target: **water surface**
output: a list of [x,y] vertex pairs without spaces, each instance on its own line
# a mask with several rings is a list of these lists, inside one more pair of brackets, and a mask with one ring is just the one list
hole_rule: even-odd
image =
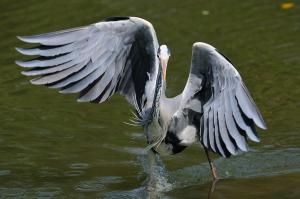
[[173,50],[168,69],[168,95],[173,96],[182,91],[188,75],[192,42],[203,41],[214,45],[230,58],[240,72],[266,120],[268,131],[260,132],[262,143],[251,143],[251,151],[229,159],[214,156],[217,168],[224,179],[217,183],[212,198],[299,198],[300,172],[300,123],[299,118],[300,78],[300,5],[298,1],[292,1],[295,6],[289,9],[281,9],[282,1],[262,0],[258,1],[218,0],[211,1],[199,0],[140,1],[126,0],[119,1],[99,0],[88,1],[78,0],[69,1],[49,0],[42,1],[36,0],[19,1],[15,0],[0,0],[0,6],[0,64],[0,198],[147,198],[207,198],[211,185],[211,178],[204,151],[196,145],[175,156],[162,157],[162,163],[154,170],[155,184],[150,190],[145,188],[149,178],[149,161],[143,150],[146,145],[141,129],[122,124],[131,116],[127,102],[120,96],[114,96],[110,101],[100,105],[83,103],[76,103],[74,95],[59,95],[57,91],[31,85],[26,77],[21,76],[19,67],[14,64],[14,60],[23,58],[15,52],[14,47],[24,45],[15,38],[16,35],[30,35],[90,24],[99,21],[108,16],[123,15],[139,16],[152,22],[161,43],[165,43]]

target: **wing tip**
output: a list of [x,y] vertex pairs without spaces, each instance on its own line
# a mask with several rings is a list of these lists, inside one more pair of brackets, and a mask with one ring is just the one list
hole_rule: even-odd
[[259,143],[261,140],[260,138],[256,136],[252,136],[251,138],[249,137],[251,140],[251,141]]
[[60,90],[59,92],[60,94],[64,94],[68,93],[68,92],[64,90]]
[[21,74],[25,76],[31,76],[29,72],[27,71],[21,71]]
[[29,49],[17,47],[15,47],[15,50],[21,54],[26,55],[32,56],[33,55],[38,55],[37,49]]
[[247,147],[247,143],[243,143],[245,144],[238,146],[241,151],[244,152],[248,152],[249,150],[248,145]]
[[32,36],[17,36],[15,37],[21,41],[28,43],[38,43],[37,40],[36,42]]
[[238,150],[234,149],[235,150],[229,151],[232,155],[238,155]]
[[[31,79],[30,82],[31,84],[36,85],[43,85],[47,83],[39,81],[40,79],[40,77],[36,77],[38,78]],[[24,72],[26,72],[25,70]]]
[[23,48],[15,47],[15,50],[20,53],[23,54]]
[[80,103],[85,102],[92,102],[90,100],[82,98],[77,98],[77,100],[76,101]]
[[[256,125],[257,126],[262,129],[266,131],[267,127],[262,115],[254,101],[249,92],[243,81],[242,80],[241,85],[238,89],[237,92],[237,95],[241,96],[244,96],[240,98],[241,97],[236,96],[239,104],[242,106],[242,100],[244,100],[246,104],[247,105],[250,107],[249,111],[243,109],[243,111],[246,115],[249,118],[253,120]],[[240,93],[240,95],[238,93],[239,91]]]
[[267,127],[265,121],[261,118],[263,117],[261,117],[259,122],[257,124],[255,121],[256,124],[260,129],[267,130]]
[[24,41],[23,38],[23,37],[27,37],[25,36],[16,36],[16,38],[22,41]]
[[15,60],[15,64],[22,67],[27,67],[27,65],[25,61],[19,60]]
[[25,61],[19,60],[15,60],[15,64],[16,64],[21,67],[28,68],[36,67],[37,65],[36,66],[36,61],[35,60]]
[[65,88],[67,89],[63,89],[59,91],[60,94],[64,94],[73,93],[78,93],[79,91],[71,89]]

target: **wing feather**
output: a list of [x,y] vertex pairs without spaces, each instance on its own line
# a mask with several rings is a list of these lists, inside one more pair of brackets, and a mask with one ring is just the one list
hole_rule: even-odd
[[[225,157],[237,154],[238,150],[247,151],[247,137],[254,141],[259,141],[254,125],[266,130],[266,126],[260,113],[243,82],[241,77],[228,58],[227,58],[213,47],[207,44],[198,42],[193,45],[192,57],[192,61],[189,78],[182,94],[181,105],[181,110],[189,109],[187,102],[194,100],[199,100],[202,107],[202,111],[198,112],[196,118],[201,118],[201,126],[199,134],[200,140],[204,147]],[[189,120],[188,125],[196,125],[194,114]]]
[[209,134],[208,129],[209,131],[208,126],[208,111],[204,111],[203,116],[203,125],[204,123],[203,130],[203,137],[202,137],[203,139],[203,143],[205,147],[209,148],[208,137],[208,132]]
[[30,36],[18,36],[18,39],[27,43],[39,43],[44,45],[51,46],[62,45],[71,43],[75,41],[81,40],[87,37],[90,30],[89,27],[79,27],[81,28],[77,28],[60,31],[38,35]]
[[243,151],[247,151],[246,142],[245,138],[241,135],[237,128],[234,120],[232,114],[232,109],[229,100],[230,100],[228,96],[228,92],[224,92],[224,95],[226,95],[224,98],[225,104],[225,116],[226,126],[231,136],[235,141],[236,142],[238,147]]
[[53,73],[62,71],[63,70],[67,69],[75,65],[76,63],[74,65],[74,61],[72,61],[59,65],[53,67],[41,68],[35,68],[30,70],[24,71],[22,71],[22,74],[26,76],[33,76],[44,75]]
[[218,110],[218,119],[219,129],[222,141],[223,141],[226,146],[226,147],[231,154],[236,154],[236,148],[234,144],[232,142],[229,136],[225,122],[225,117],[224,113],[223,106],[220,106]]
[[87,62],[85,59],[83,62],[73,65],[73,66],[66,69],[57,73],[51,74],[44,76],[33,79],[31,81],[32,84],[39,85],[47,84],[55,82],[68,76],[71,74],[76,72],[83,68],[87,63]]
[[259,114],[259,112],[253,100],[243,82],[241,82],[241,84],[237,86],[236,95],[237,99],[239,104],[246,116],[254,121],[257,126],[263,129],[266,129],[266,126],[262,118],[261,114]]
[[17,51],[22,54],[31,56],[36,55],[38,55],[46,57],[56,56],[62,54],[68,53],[81,48],[85,46],[87,41],[83,40],[81,41],[59,46],[47,46],[41,45],[37,47],[31,48],[16,48]]
[[218,136],[220,135],[219,130],[218,120],[217,109],[218,108],[214,107],[214,130],[216,145],[218,149],[220,155],[224,156],[224,157],[226,156],[223,148],[220,141],[221,138]]
[[215,143],[214,127],[213,114],[213,107],[211,107],[209,112],[208,115],[208,127],[209,131],[208,129],[209,140],[210,146],[213,151],[216,152]]
[[239,109],[236,98],[235,99],[233,92],[235,91],[231,91],[231,94],[229,94],[230,100],[232,111],[234,118],[235,121],[240,128],[245,131],[247,135],[251,140],[255,142],[259,142],[260,141],[259,139],[252,130],[245,122],[243,118],[242,114]]
[[150,87],[155,87],[159,67],[157,55],[158,47],[158,43],[154,29],[150,23],[140,18],[132,17],[113,17],[92,25],[44,34],[31,36],[19,36],[18,38],[26,43],[39,44],[37,47],[29,48],[16,48],[16,50],[22,54],[32,56],[41,56],[28,61],[16,61],[16,64],[30,70],[21,72],[27,76],[39,76],[31,80],[31,83],[39,85],[45,85],[51,88],[56,88],[60,89],[60,93],[80,93],[78,101],[103,102],[116,92],[124,95],[130,104],[134,106],[137,101],[141,109],[145,103],[147,108],[152,107],[154,90],[147,90],[145,85],[154,84]]
[[82,102],[87,101],[91,101],[95,100],[98,96],[102,94],[102,93],[106,87],[111,81],[115,71],[115,67],[110,65],[109,68],[109,70],[106,70],[106,71],[101,80],[102,81],[98,81],[93,88],[92,88],[84,95],[79,98],[78,101]]

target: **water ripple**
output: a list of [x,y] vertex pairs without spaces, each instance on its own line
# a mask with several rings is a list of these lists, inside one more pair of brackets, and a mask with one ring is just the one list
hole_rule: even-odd
[[88,168],[89,166],[89,164],[85,163],[72,163],[69,167],[70,169],[79,170],[83,170]]
[[110,184],[116,184],[121,183],[124,181],[121,177],[115,176],[106,176],[104,177],[98,177],[92,180],[81,181],[75,188],[76,191],[83,192],[97,192],[103,190]]
[[71,170],[69,171],[65,171],[64,174],[65,176],[72,177],[80,176],[84,174],[85,172],[81,170]]
[[10,170],[0,170],[0,176],[5,176],[10,175]]
[[35,189],[35,196],[36,194],[35,198],[46,199],[54,198],[60,194],[62,193],[62,192],[61,188],[57,187],[53,187],[49,186],[50,187],[46,186],[48,187],[40,187]]
[[21,188],[0,188],[0,194],[1,198],[24,198],[24,197],[26,190]]

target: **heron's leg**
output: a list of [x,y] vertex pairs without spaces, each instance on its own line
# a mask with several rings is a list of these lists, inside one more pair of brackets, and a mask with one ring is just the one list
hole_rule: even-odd
[[213,176],[213,180],[215,181],[219,180],[219,177],[218,177],[216,168],[213,164],[212,159],[210,158],[208,150],[207,151],[206,147],[204,147],[205,152],[210,166],[211,171]]
[[212,199],[213,193],[215,189],[216,183],[219,181],[217,180],[213,180],[212,184],[211,185],[210,189],[208,193],[208,199]]

